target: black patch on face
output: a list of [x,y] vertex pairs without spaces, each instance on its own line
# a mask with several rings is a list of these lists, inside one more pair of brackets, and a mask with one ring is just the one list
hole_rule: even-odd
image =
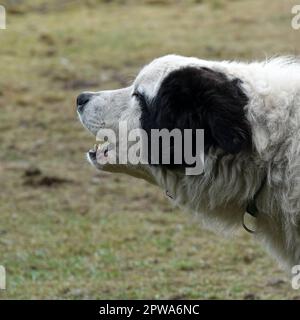
[[[248,98],[243,92],[239,85],[241,81],[239,79],[229,80],[225,74],[206,68],[185,67],[170,73],[164,80],[155,98],[146,105],[142,105],[141,126],[148,134],[150,140],[150,129],[161,129],[165,128],[169,130],[176,128],[181,130],[186,129],[204,129],[205,143],[205,153],[212,147],[222,148],[226,153],[235,154],[251,147],[251,132],[249,124],[246,119],[244,108],[248,102]],[[175,165],[171,163],[171,168]]]

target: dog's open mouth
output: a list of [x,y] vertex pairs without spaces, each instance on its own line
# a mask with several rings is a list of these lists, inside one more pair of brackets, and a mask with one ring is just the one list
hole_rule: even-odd
[[[102,155],[106,157],[108,152],[108,148],[106,147],[107,148],[102,148],[102,146],[103,146],[105,142],[99,142],[101,143],[94,144],[93,148],[89,150],[88,155],[89,153],[90,158],[96,161],[97,159],[97,152],[100,152],[104,154]],[[105,150],[102,150],[103,149]]]
[[95,143],[93,147],[93,148],[88,151],[87,155],[88,159],[91,163],[95,165],[98,164],[103,165],[108,162],[109,154],[109,153],[113,148],[113,144],[108,142],[109,141],[97,141],[96,145]]

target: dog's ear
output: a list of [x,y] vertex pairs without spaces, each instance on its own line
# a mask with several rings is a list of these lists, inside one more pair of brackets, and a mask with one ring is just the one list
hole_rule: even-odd
[[208,126],[212,140],[212,144],[216,145],[225,151],[232,154],[237,153],[250,147],[251,145],[251,129],[245,115],[245,106],[249,100],[240,87],[240,81],[236,79],[231,81],[226,79],[219,81],[218,77],[219,77],[218,73],[215,73],[216,79],[209,83],[211,97],[203,96],[202,101],[207,105],[204,108],[206,107],[206,114],[204,118]]
[[200,129],[205,129],[205,149],[207,150],[212,146],[218,147],[229,153],[237,153],[251,146],[251,133],[250,126],[245,115],[245,107],[248,102],[248,98],[242,90],[240,86],[240,80],[236,79],[232,80],[228,79],[224,73],[205,68],[187,67],[171,72],[164,80],[157,95],[155,106],[156,120],[161,128]]

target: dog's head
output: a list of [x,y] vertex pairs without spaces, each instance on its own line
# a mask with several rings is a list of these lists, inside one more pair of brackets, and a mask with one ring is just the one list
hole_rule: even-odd
[[[235,154],[247,149],[251,146],[251,131],[245,115],[245,109],[248,99],[241,87],[241,81],[231,74],[219,63],[173,55],[169,55],[154,60],[142,69],[131,86],[118,90],[94,92],[84,92],[77,97],[78,113],[82,123],[95,137],[100,129],[112,129],[117,133],[119,123],[123,121],[127,123],[127,130],[142,128],[148,133],[153,129],[204,129],[204,149],[206,153],[210,148],[220,149],[227,153]],[[97,162],[97,157],[109,157],[109,144],[106,147],[88,151],[88,158],[91,163],[100,169],[111,171],[120,171],[139,176],[140,167],[128,170],[129,166],[111,165],[100,166]],[[168,169],[175,168],[171,164]]]

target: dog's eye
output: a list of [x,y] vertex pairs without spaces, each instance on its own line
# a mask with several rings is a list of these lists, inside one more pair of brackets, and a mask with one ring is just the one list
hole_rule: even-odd
[[140,92],[136,91],[132,93],[132,97],[134,97],[138,102],[141,107],[147,107],[148,103],[147,104],[147,100],[144,94],[143,94]]
[[143,99],[143,95],[139,92],[135,91],[137,92],[133,92],[132,95],[132,97],[134,97],[138,99],[138,100],[142,100]]

